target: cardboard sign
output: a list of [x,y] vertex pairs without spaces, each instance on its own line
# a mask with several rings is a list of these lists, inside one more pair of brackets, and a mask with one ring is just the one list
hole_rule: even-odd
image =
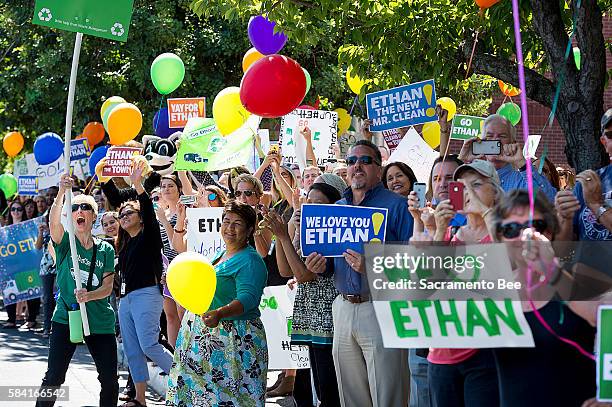
[[453,118],[452,123],[452,127],[450,136],[452,140],[453,139],[466,140],[475,137],[481,137],[482,130],[484,123],[485,118],[481,117],[462,115],[456,114]]
[[32,23],[43,26],[74,32],[79,32],[90,35],[123,42],[127,41],[129,28],[132,15],[133,0],[73,0],[69,1],[61,0],[36,0]]
[[91,153],[90,148],[88,142],[86,138],[77,139],[71,140],[70,149],[70,158],[71,162],[80,160],[85,159],[89,157]]
[[290,338],[295,290],[291,290],[286,286],[269,286],[264,289],[259,308],[261,313],[261,319],[265,329],[269,360],[268,365],[268,369],[304,369],[310,367],[308,347],[296,345],[291,345]]
[[226,245],[222,238],[220,230],[221,228],[223,208],[187,208],[187,250],[199,253],[212,260],[217,252],[225,249]]
[[38,176],[18,176],[18,195],[38,195]]
[[311,253],[315,252],[327,257],[340,257],[348,248],[363,254],[363,242],[385,242],[388,209],[384,208],[378,208],[344,205],[303,204],[301,214],[301,246],[303,256],[307,256]]
[[433,150],[419,135],[414,128],[410,128],[406,134],[390,157],[387,163],[398,162],[404,162],[412,169],[418,181],[427,183],[431,169],[435,160],[440,154]]
[[370,131],[379,131],[388,130],[439,120],[435,112],[436,100],[435,85],[433,79],[412,84],[372,93],[366,95],[367,114],[372,123],[370,127]]
[[333,159],[335,156],[332,145],[337,143],[337,133],[338,113],[329,111],[302,109],[296,109],[291,113],[282,117],[279,141],[282,151],[283,161],[290,164],[297,163],[301,169],[307,167],[306,158],[306,141],[299,131],[307,126],[311,131],[313,151],[317,160],[313,165],[324,166],[328,159]]
[[398,129],[393,129],[391,130],[386,130],[381,132],[384,139],[391,154],[394,150],[395,150],[400,143],[402,139],[402,136]]
[[168,114],[169,128],[184,128],[189,118],[199,117],[204,118],[206,117],[205,102],[205,97],[199,97],[197,98],[176,98],[167,100],[168,106]]
[[496,301],[489,299],[478,301],[470,299],[466,301],[444,300],[386,301],[373,301],[376,315],[383,338],[384,348],[487,348],[510,347],[535,347],[531,331],[522,311],[521,302],[512,300]]
[[598,308],[597,328],[596,351],[597,361],[596,359],[597,383],[597,400],[601,402],[612,402],[612,305],[603,305]]
[[141,154],[142,150],[143,149],[131,147],[110,147],[106,154],[106,163],[101,174],[106,177],[123,177],[130,176],[132,172],[132,156]]

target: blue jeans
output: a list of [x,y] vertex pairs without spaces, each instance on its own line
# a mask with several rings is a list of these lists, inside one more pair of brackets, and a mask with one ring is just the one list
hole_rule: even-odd
[[43,304],[44,322],[43,326],[45,332],[50,332],[51,328],[51,320],[55,307],[56,303],[54,293],[54,288],[56,276],[55,274],[47,274],[42,276],[41,275],[42,285],[42,294]]
[[149,380],[147,361],[147,356],[165,372],[169,374],[174,356],[158,342],[160,327],[160,319],[163,303],[163,298],[157,285],[132,291],[120,300],[119,311],[120,326],[124,349],[128,361],[129,369],[135,383],[141,383]]
[[410,407],[431,407],[432,403],[431,402],[430,389],[428,379],[428,371],[429,363],[426,358],[416,355],[416,349],[409,349],[409,356],[410,382]]

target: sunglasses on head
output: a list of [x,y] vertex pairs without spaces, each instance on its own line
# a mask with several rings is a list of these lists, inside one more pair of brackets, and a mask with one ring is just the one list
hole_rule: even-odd
[[11,210],[11,212],[23,212],[24,209],[20,207],[13,207],[9,210]]
[[255,191],[248,190],[244,191],[237,190],[236,192],[235,190],[235,195],[236,197],[240,197],[243,194],[248,197],[250,197],[255,194]]
[[[502,236],[508,239],[512,239],[517,237],[521,234],[522,230],[526,229],[530,227],[529,222],[523,223],[523,224],[516,222],[512,222],[500,225],[498,229],[501,232]],[[548,229],[548,225],[546,221],[538,219],[532,221],[532,225],[535,230],[540,233],[544,233]]]
[[135,213],[137,213],[137,211],[129,210],[122,213],[122,214],[117,217],[121,220]]
[[80,209],[83,211],[92,211],[93,209],[93,207],[88,203],[81,203],[79,204],[73,204],[72,207],[72,212],[75,212]]
[[367,156],[350,156],[346,158],[346,162],[348,166],[352,166],[354,165],[358,162],[364,165],[369,165],[373,163],[379,165],[379,164],[373,157],[369,156],[365,155]]
[[[208,200],[211,201],[211,202],[216,200],[217,196],[217,194],[213,192],[210,192],[208,195]],[[245,195],[249,196],[251,195],[246,194],[246,192],[252,192],[250,191],[246,191],[245,190]]]

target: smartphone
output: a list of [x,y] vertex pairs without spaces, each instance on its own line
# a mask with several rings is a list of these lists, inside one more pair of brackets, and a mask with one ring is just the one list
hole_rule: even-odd
[[472,142],[472,155],[501,155],[501,141],[497,140],[483,140],[479,142]]
[[179,202],[187,206],[195,204],[197,199],[196,195],[183,195],[179,197]]
[[419,201],[419,208],[421,208],[425,207],[426,202],[426,198],[425,196],[426,192],[426,188],[427,188],[425,183],[417,182],[416,182],[413,187],[413,191],[415,191],[418,197]]
[[450,202],[453,207],[454,211],[462,210],[464,201],[463,193],[464,189],[464,184],[460,182],[453,181],[449,183],[449,196]]

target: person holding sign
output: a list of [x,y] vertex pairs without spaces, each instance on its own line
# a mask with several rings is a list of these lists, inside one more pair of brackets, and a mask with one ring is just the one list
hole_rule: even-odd
[[[76,327],[69,325],[68,311],[77,308],[79,304],[86,307],[91,335],[85,337],[85,341],[97,368],[101,388],[99,405],[106,407],[116,406],[118,397],[117,354],[117,345],[115,339],[115,316],[108,299],[113,288],[114,264],[114,248],[106,242],[95,239],[92,235],[92,228],[97,216],[98,209],[94,199],[88,195],[80,195],[72,198],[72,215],[76,239],[77,253],[72,254],[78,257],[79,267],[78,276],[86,288],[75,289],[68,234],[61,223],[62,205],[66,192],[70,193],[74,182],[69,174],[63,174],[61,180],[57,197],[51,208],[49,218],[49,231],[56,255],[57,282],[59,294],[53,316],[48,359],[48,367],[41,387],[62,385],[71,359],[76,349],[76,344],[71,342],[71,330]],[[54,406],[54,401],[45,401],[39,400],[36,406]]]
[[196,315],[188,311],[183,319],[177,342],[173,367],[169,377],[166,406],[264,406],[265,399],[268,356],[265,331],[260,318],[259,306],[266,282],[267,272],[263,260],[249,244],[257,224],[255,210],[249,205],[231,199],[225,207],[222,219],[221,233],[227,249],[219,251],[212,262],[217,276],[217,287],[209,311],[202,315]]

